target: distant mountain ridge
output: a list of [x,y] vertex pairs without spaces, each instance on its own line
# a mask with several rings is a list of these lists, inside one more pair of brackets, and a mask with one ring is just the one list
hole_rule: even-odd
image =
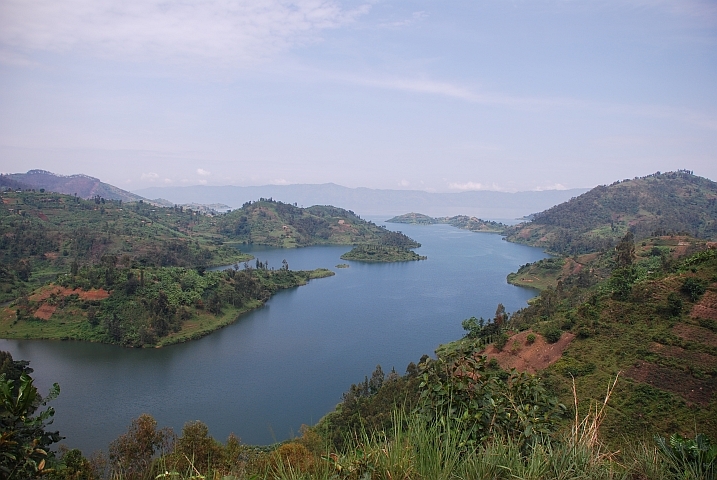
[[473,191],[457,193],[434,193],[417,190],[398,190],[361,188],[350,188],[331,183],[323,184],[268,185],[260,186],[212,186],[156,187],[139,189],[134,192],[148,198],[164,198],[178,204],[196,203],[203,204],[221,203],[237,208],[247,202],[260,198],[269,198],[306,207],[314,205],[331,205],[354,211],[363,215],[399,215],[411,211],[418,211],[433,216],[473,215],[481,218],[512,219],[539,212],[584,193],[590,189],[531,191],[511,193],[494,191]]
[[[11,174],[2,176],[20,184],[21,187],[39,189],[43,188],[49,191],[70,195],[76,195],[84,199],[88,199],[99,196],[108,200],[121,200],[127,202],[145,200],[145,198],[101,181],[96,178],[82,174],[77,174],[66,176],[39,169],[34,169],[24,173]],[[15,186],[7,185],[13,188]]]

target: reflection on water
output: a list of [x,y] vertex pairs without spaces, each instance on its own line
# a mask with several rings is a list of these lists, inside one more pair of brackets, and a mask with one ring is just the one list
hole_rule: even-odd
[[473,315],[491,318],[499,301],[511,312],[523,306],[534,292],[508,285],[504,277],[520,265],[546,256],[540,250],[504,242],[498,235],[469,233],[446,225],[419,226],[401,225],[400,230],[424,244],[417,252],[428,257],[427,261],[390,264],[363,264],[351,261],[348,269],[334,268],[349,247],[324,246],[299,249],[244,249],[278,269],[285,258],[292,269],[332,268],[336,276],[312,281],[306,286],[279,292],[262,308],[242,316],[237,322],[202,339],[185,344],[158,349],[126,349],[115,346],[67,342],[0,340],[0,349],[9,350],[16,359],[29,359],[42,392],[53,382],[60,382],[62,393],[53,404],[57,411],[54,427],[67,437],[66,445],[82,448],[85,453],[107,448],[108,443],[124,431],[132,419],[149,412],[163,426],[170,426],[179,431],[186,421],[202,420],[217,439],[225,439],[232,431],[246,443],[267,444],[296,434],[302,423],[312,424],[333,408],[351,383],[359,382],[379,364],[402,373],[409,362],[462,335],[461,320]]

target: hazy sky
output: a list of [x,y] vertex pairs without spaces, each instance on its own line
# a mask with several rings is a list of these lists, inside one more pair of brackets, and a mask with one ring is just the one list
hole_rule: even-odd
[[40,168],[63,174],[85,173],[130,190],[152,185],[307,183],[333,182],[351,187],[398,188],[449,191],[472,189],[521,190],[585,187],[682,167],[717,181],[717,2],[697,0],[475,0],[469,1],[209,0],[0,0],[0,172],[11,173]]

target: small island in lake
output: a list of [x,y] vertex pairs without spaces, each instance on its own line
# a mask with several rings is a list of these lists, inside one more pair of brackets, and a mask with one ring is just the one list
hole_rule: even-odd
[[412,212],[394,217],[385,221],[388,223],[398,223],[423,225],[442,224],[447,224],[459,228],[475,232],[500,233],[504,233],[508,226],[500,222],[490,221],[464,215],[459,215],[451,217],[431,217],[427,215]]
[[427,256],[422,256],[407,248],[393,246],[379,245],[357,245],[350,251],[342,255],[340,259],[369,262],[396,262],[411,261],[426,260]]

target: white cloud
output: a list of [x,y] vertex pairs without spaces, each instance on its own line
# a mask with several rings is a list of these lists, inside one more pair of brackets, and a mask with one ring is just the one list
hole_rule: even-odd
[[196,172],[197,172],[198,175],[203,176],[207,176],[211,175],[211,172],[208,171],[201,168],[198,168]]
[[565,190],[568,188],[560,183],[556,183],[552,185],[543,186],[539,186],[534,188],[534,191],[538,191],[557,190]]
[[485,189],[484,185],[480,183],[474,182],[468,182],[464,183],[449,183],[449,189],[456,190],[466,191],[473,190],[481,190]]
[[469,181],[464,183],[459,183],[455,182],[449,184],[448,188],[452,190],[467,191],[487,190],[494,191],[509,191],[504,188],[494,183],[489,185],[476,182]]
[[158,179],[159,175],[153,172],[148,172],[150,173],[142,173],[141,176],[141,180],[146,181],[154,181]]
[[289,183],[288,181],[282,178],[283,179],[275,179],[270,182],[273,185],[288,185]]
[[321,30],[339,27],[368,12],[370,6],[362,5],[352,10],[343,9],[338,0],[214,0],[171,2],[160,0],[3,0],[0,4],[0,45],[23,52],[34,51],[63,52],[77,50],[101,57],[126,59],[183,61],[189,59],[207,59],[225,65],[256,61],[294,46],[319,41]]
[[402,179],[402,180],[398,182],[398,185],[402,187],[408,187],[410,184],[410,182],[404,179]]

